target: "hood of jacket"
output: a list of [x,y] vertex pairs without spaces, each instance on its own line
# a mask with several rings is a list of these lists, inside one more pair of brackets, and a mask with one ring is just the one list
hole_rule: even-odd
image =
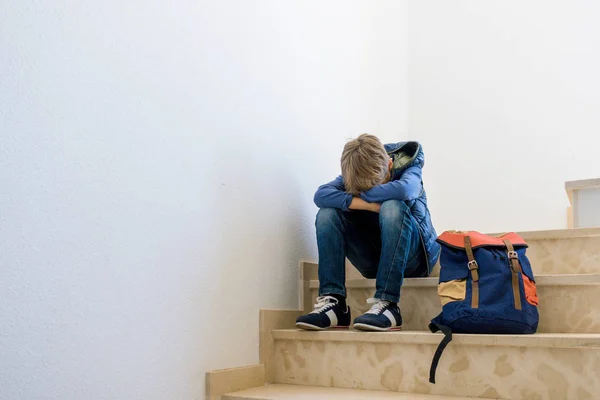
[[424,164],[424,153],[420,143],[413,141],[408,141],[406,142],[402,142],[384,145],[386,151],[393,161],[392,180],[397,180],[405,169],[416,166],[423,168]]

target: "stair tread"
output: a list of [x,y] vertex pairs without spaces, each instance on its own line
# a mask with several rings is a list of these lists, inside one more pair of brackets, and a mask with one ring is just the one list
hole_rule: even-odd
[[[453,334],[453,345],[486,346],[532,347],[549,348],[591,348],[600,349],[600,333],[539,333],[530,335]],[[294,329],[284,329],[282,330],[273,330],[272,335],[275,340],[319,341],[336,342],[404,343],[411,344],[423,344],[438,345],[443,335],[437,333],[432,333],[424,331],[368,332],[351,330],[333,331],[321,331],[317,332]]]
[[[540,274],[535,276],[536,286],[568,286],[591,285],[600,285],[600,274]],[[428,277],[424,278],[404,278],[403,287],[437,287],[439,281],[439,277]],[[372,279],[358,278],[360,279],[350,279],[346,281],[346,288],[374,288],[376,280]],[[310,280],[310,288],[314,289],[319,287],[319,280]]]
[[392,392],[324,387],[292,385],[280,384],[272,384],[270,385],[248,389],[224,395],[224,400],[240,400],[244,399],[265,400],[338,400],[366,400],[370,399],[393,400],[466,400],[471,398],[420,394],[407,394]]
[[592,179],[574,180],[565,182],[565,190],[572,190],[591,189],[600,187],[600,178],[594,178]]
[[[530,231],[518,232],[520,236],[527,241],[532,240],[542,240],[565,239],[600,236],[600,227],[594,227],[592,228],[576,228],[568,229],[546,230]],[[494,236],[498,234],[490,234]]]

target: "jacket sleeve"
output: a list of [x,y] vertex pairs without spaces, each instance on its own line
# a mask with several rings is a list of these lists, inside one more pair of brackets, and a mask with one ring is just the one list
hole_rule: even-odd
[[342,177],[338,176],[336,179],[326,184],[320,186],[317,190],[314,196],[314,201],[318,208],[337,208],[347,212],[353,197],[353,196],[345,191],[344,183]]
[[422,169],[416,166],[407,169],[398,180],[392,181],[375,187],[361,194],[361,198],[368,202],[381,203],[388,200],[411,200],[417,198],[420,194],[422,190]]

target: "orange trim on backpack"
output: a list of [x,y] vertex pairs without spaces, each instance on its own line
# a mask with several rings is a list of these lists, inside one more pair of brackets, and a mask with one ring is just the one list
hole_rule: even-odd
[[538,299],[536,284],[525,275],[523,274],[522,273],[525,294],[526,300],[528,303],[534,306],[538,306],[539,302],[539,297]]
[[508,240],[515,246],[527,246],[526,242],[521,236],[513,232],[504,234],[497,237],[487,235],[474,231],[463,232],[461,231],[446,231],[437,238],[438,242],[457,248],[464,249],[464,238],[468,235],[471,239],[472,247],[475,249],[484,246],[495,246],[505,248],[504,240]]

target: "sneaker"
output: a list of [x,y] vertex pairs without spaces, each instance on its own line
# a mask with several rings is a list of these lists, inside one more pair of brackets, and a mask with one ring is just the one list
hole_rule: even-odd
[[402,320],[399,308],[396,303],[392,303],[388,301],[377,299],[368,299],[366,303],[374,304],[368,312],[354,320],[354,328],[358,330],[369,331],[380,331],[401,330]]
[[301,329],[314,331],[330,329],[348,329],[351,321],[351,315],[349,307],[343,310],[337,299],[331,296],[322,296],[317,298],[317,304],[315,304],[315,309],[309,314],[301,316],[296,320],[296,326]]

